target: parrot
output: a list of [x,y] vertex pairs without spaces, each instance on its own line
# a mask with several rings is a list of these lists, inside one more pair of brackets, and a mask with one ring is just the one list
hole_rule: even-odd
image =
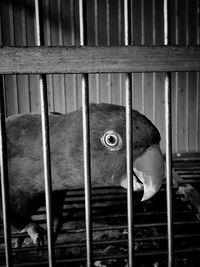
[[[16,114],[6,118],[7,156],[9,187],[9,209],[11,224],[18,232],[27,232],[39,250],[44,234],[44,230],[37,222],[32,219],[32,216],[44,203],[45,188],[42,143],[42,138],[41,115],[33,113]],[[91,186],[120,186],[127,189],[128,185],[127,177],[126,156],[126,114],[125,107],[117,104],[99,103],[89,103],[90,154],[91,174]],[[49,125],[52,186],[52,208],[54,217],[59,217],[57,213],[62,210],[62,206],[65,196],[60,190],[68,190],[76,188],[84,187],[84,168],[83,141],[82,108],[76,110],[62,115],[52,114],[48,115]],[[136,110],[132,109],[132,116],[133,188],[134,191],[143,191],[142,201],[147,200],[159,191],[163,181],[164,173],[164,161],[160,146],[161,137],[159,131],[156,127],[147,117]],[[2,218],[2,206],[0,206],[0,215]]]

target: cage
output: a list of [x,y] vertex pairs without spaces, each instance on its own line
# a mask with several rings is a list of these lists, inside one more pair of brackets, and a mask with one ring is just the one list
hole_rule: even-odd
[[[200,196],[199,178],[200,170],[200,90],[199,82],[200,56],[199,44],[200,40],[200,0],[40,0],[0,0],[0,47],[1,161],[1,183],[2,221],[0,231],[0,266],[142,266],[199,266],[200,236],[199,224]],[[41,207],[31,215],[34,221],[45,228],[44,241],[35,248],[33,242],[25,231],[16,231],[11,225],[12,198],[9,194],[10,186],[8,179],[10,171],[8,144],[9,138],[6,133],[5,118],[28,113],[41,113],[44,162],[45,190]],[[94,187],[91,183],[91,160],[98,155],[91,152],[92,138],[90,141],[91,120],[89,103],[109,103],[126,107],[126,160],[128,183],[127,190],[115,185],[104,186],[103,182]],[[83,138],[84,170],[82,174],[84,182],[72,188],[60,188],[55,199],[52,190],[54,175],[52,168],[51,124],[48,119],[48,113],[53,115],[56,121],[65,114],[79,110],[82,105],[83,137],[80,131],[77,146]],[[137,132],[132,131],[131,108],[147,116],[157,127],[161,136],[160,146],[166,162],[166,179],[158,193],[147,201],[141,202],[142,193],[133,191],[133,163],[134,153],[132,139]],[[53,232],[52,205],[59,211],[62,203],[62,222],[55,242]],[[27,130],[19,126],[13,132],[15,140]],[[31,156],[40,148],[30,145]],[[22,188],[26,186],[25,180],[20,178],[18,182]],[[76,126],[72,135],[68,143],[74,143]],[[23,159],[23,152],[17,160],[18,165]],[[57,161],[62,159],[56,149]],[[35,178],[30,167],[30,177]],[[62,128],[57,127],[55,131],[60,132]]]

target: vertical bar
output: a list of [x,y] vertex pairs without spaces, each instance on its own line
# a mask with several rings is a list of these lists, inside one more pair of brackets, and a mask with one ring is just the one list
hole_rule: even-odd
[[196,6],[197,12],[197,16],[196,21],[197,23],[196,22],[197,26],[197,45],[199,45],[200,43],[200,1],[198,0],[197,0],[197,4]]
[[[10,22],[9,27],[10,25],[9,34],[10,38],[9,43],[10,46],[15,46],[16,40],[15,36],[14,23],[14,18],[13,5],[12,1],[8,1],[9,13],[9,20]],[[18,76],[16,75],[8,75],[9,79],[11,79],[13,84],[12,83],[14,94],[15,103],[14,104],[15,108],[14,113],[19,113],[19,102],[18,85]]]
[[196,135],[197,133],[196,140],[196,151],[199,151],[200,147],[200,72],[197,72],[197,95],[196,93],[197,97],[197,101],[196,114],[196,127],[197,131]]
[[71,17],[70,17],[71,33],[71,45],[74,46],[75,44],[75,22],[74,7],[74,0],[70,0],[70,11]]
[[35,26],[36,30],[35,28],[36,40],[36,46],[40,46],[44,44],[44,40],[43,27],[41,25],[41,14],[40,10],[41,6],[40,7],[41,3],[41,1],[39,5],[39,0],[35,0]]
[[[51,46],[52,44],[51,35],[51,31],[50,14],[50,0],[43,0],[43,13],[45,20],[43,19],[45,27],[46,39],[46,44],[47,46]],[[53,75],[49,73],[48,78],[47,77],[45,78],[48,79],[48,84],[50,95],[50,106],[52,110],[55,110],[55,103],[54,92]]]
[[142,113],[146,112],[145,111],[145,106],[144,104],[145,100],[144,99],[145,95],[145,91],[144,93],[145,89],[145,85],[144,87],[145,79],[145,73],[142,73],[141,77],[142,81],[141,80],[142,84],[141,85],[142,89],[141,87],[142,91]]
[[1,47],[3,43],[2,41],[3,37],[2,28],[2,13],[1,15],[3,7],[2,7],[0,3],[0,43]]
[[188,45],[190,40],[189,24],[189,7],[188,0],[185,0],[185,13],[186,27],[186,45]]
[[134,25],[133,27],[134,23],[134,11],[133,13],[134,9],[134,1],[130,1],[130,8],[129,6],[130,11],[129,15],[130,17],[129,22],[130,20],[129,25],[131,26],[130,29],[130,43],[128,44],[133,45],[134,45],[134,38],[133,40],[134,32]]
[[85,2],[84,0],[79,0],[79,16],[80,32],[80,46],[83,46],[87,44],[87,35],[86,14],[86,9],[85,11],[86,7]]
[[122,37],[121,39],[122,35],[122,14],[121,16],[122,9],[121,0],[118,0],[118,45],[121,46],[122,44]]
[[[99,33],[98,28],[99,30],[98,16],[99,18],[98,11],[98,1],[96,0],[94,0],[94,8],[95,24],[95,46],[98,46],[99,40]],[[98,72],[96,75],[95,73],[96,83],[97,99],[98,104],[100,101],[100,77]]]
[[188,153],[189,149],[189,73],[187,70],[186,75],[186,104],[185,102],[186,108],[186,112],[185,110],[186,116],[186,150]]
[[156,43],[156,0],[153,0],[152,3],[152,12],[153,26],[153,45],[157,44]]
[[58,42],[61,47],[63,44],[63,36],[62,21],[62,1],[60,0],[58,0],[58,27],[59,35],[58,33],[59,38],[59,42]]
[[[21,7],[21,24],[22,30],[21,28],[22,34],[22,44],[23,46],[27,46],[28,45],[27,40],[27,33],[26,16],[26,7],[25,2],[24,0],[21,4],[20,9]],[[20,84],[20,82],[18,87],[21,88],[23,86],[24,88],[28,87],[27,90],[27,99],[28,105],[27,103],[28,109],[28,111],[31,112],[31,102],[30,85],[30,80],[29,75],[23,75],[21,79],[19,81],[22,79],[23,84]],[[20,92],[21,89],[17,91]],[[20,75],[19,78],[21,77]],[[19,106],[20,108],[20,103]]]
[[[189,73],[187,70],[186,75],[186,151],[190,150],[189,149]],[[190,45],[189,44],[189,12],[188,8],[189,8],[188,4],[188,0],[185,0],[185,12],[186,28],[186,46]]]
[[[92,242],[93,244],[92,235],[92,228],[91,205],[91,177],[90,154],[90,143],[89,120],[89,104],[88,81],[88,74],[81,74],[82,100],[82,110],[83,132],[83,144],[84,166],[84,176],[85,198],[85,209],[86,231],[86,243],[87,263],[87,267],[93,267],[92,250]],[[79,0],[79,9],[80,29],[80,45],[83,46],[87,44],[87,37],[85,33],[85,29],[87,29],[86,24],[85,0]]]
[[130,41],[130,35],[129,30],[130,32],[129,23],[129,4],[128,0],[124,0],[124,45],[127,46],[129,45]]
[[[107,32],[106,30],[107,40],[107,46],[110,46],[111,42],[110,33],[110,0],[106,0],[106,28]],[[111,75],[112,74],[108,73],[108,84],[107,82],[108,86],[108,102],[111,103],[112,97],[111,82]]]
[[[199,151],[200,145],[200,112],[200,72],[197,72],[197,100],[196,117],[196,127],[197,131],[196,144],[196,151]],[[196,21],[197,27],[197,45],[200,45],[200,1],[198,0],[197,1],[196,9],[197,11],[197,17]]]
[[[129,266],[134,266],[134,235],[133,212],[133,166],[132,143],[132,86],[131,75],[132,74],[129,73],[125,74],[125,80],[126,102],[126,155],[127,173],[128,189],[127,187],[128,219],[128,252]],[[130,18],[129,14],[130,10],[130,1],[128,0],[124,0],[124,43],[127,47],[130,43]]]
[[152,80],[153,84],[153,121],[155,124],[156,120],[156,74],[157,73],[153,72],[153,82]]
[[54,266],[54,250],[53,231],[52,206],[52,198],[51,200],[52,195],[52,191],[51,170],[50,149],[49,124],[48,117],[48,105],[46,85],[46,80],[41,77],[40,78],[40,87],[41,109],[41,117],[42,129],[43,151],[44,168],[45,190],[46,212],[47,224],[47,228],[48,246],[48,250],[49,266]]
[[22,35],[23,45],[27,45],[27,39],[26,30],[27,32],[26,25],[26,18],[25,5],[22,5],[21,10],[22,13],[21,14],[22,32]]
[[[122,7],[121,0],[118,0],[118,45],[121,46],[122,44],[122,16],[121,11],[122,13]],[[122,73],[119,73],[119,87],[120,97],[119,102],[120,100],[120,105],[122,105],[123,101],[123,95],[122,80]]]
[[3,78],[1,74],[0,79],[0,111],[0,150],[1,180],[1,184],[2,206],[3,222],[4,232],[5,251],[6,267],[11,267],[13,266],[12,261],[12,254],[11,233],[11,226],[9,212],[9,186],[8,175],[7,156],[7,152],[6,135],[5,114],[4,100],[3,85]]
[[144,45],[145,43],[145,22],[144,7],[144,0],[141,0],[141,36],[142,34],[141,39],[141,44]]
[[99,27],[98,22],[98,1],[96,0],[94,0],[94,9],[95,23],[95,46],[98,46],[99,39],[99,35],[98,28]]
[[106,0],[106,16],[107,20],[106,22],[106,26],[107,32],[106,30],[107,34],[107,44],[109,47],[110,43],[110,0]]
[[[171,78],[170,73],[166,73],[165,82],[165,117],[166,139],[166,185],[167,207],[167,217],[168,239],[168,267],[172,267],[173,265],[173,227],[172,206],[172,128],[171,107]],[[168,0],[164,0],[164,45],[168,45],[169,43],[169,5]]]
[[171,98],[170,81],[170,77],[169,73],[166,73],[165,82],[165,118],[166,138],[166,177],[167,197],[167,216],[168,236],[168,267],[172,267],[173,265],[173,227],[172,206],[172,153],[171,149],[172,145],[171,128]]
[[[152,22],[153,26],[153,45],[156,45],[156,0],[153,0],[152,3],[152,16],[153,24]],[[156,120],[156,74],[157,73],[153,72],[153,120],[154,124]]]
[[[52,204],[52,189],[51,170],[50,147],[49,125],[48,116],[48,108],[47,87],[46,78],[44,75],[40,75],[39,80],[40,89],[41,107],[41,119],[42,129],[43,151],[44,168],[45,190],[46,213],[47,222],[47,226],[48,248],[48,254],[49,266],[52,267],[54,266],[55,257],[54,252],[53,233],[53,229],[52,208],[51,210]],[[35,11],[36,33],[36,45],[39,46],[44,43],[44,38],[43,29],[41,23],[41,7],[39,5],[39,0],[35,0]],[[40,4],[41,5],[41,0]]]
[[45,22],[44,20],[45,24],[46,39],[46,43],[49,47],[51,44],[51,37],[50,22],[49,16],[51,15],[49,15],[50,9],[49,11],[50,5],[49,0],[43,0],[44,2],[43,1],[44,5],[43,3],[44,12],[43,13],[45,17]]
[[123,92],[122,88],[123,90],[122,81],[122,73],[119,73],[119,80],[120,94],[120,105],[124,104],[123,103]]
[[[141,0],[141,44],[144,45],[145,45],[145,20],[144,5],[144,0]],[[142,84],[142,89],[141,87],[142,91],[142,113],[144,113],[144,85],[145,73],[142,73],[141,76],[142,82],[141,80]]]
[[108,102],[111,103],[112,99],[112,93],[111,82],[112,78],[110,73],[108,73]]
[[82,86],[82,109],[83,131],[83,136],[84,164],[84,168],[85,190],[85,203],[86,225],[86,236],[87,258],[87,267],[91,267],[93,266],[92,261],[92,229],[91,208],[91,179],[90,158],[90,147],[89,136],[90,138],[89,131],[89,106],[88,101],[89,103],[88,88],[88,81],[87,76],[84,75],[86,74],[82,74],[81,80]]
[[169,43],[169,13],[168,8],[169,10],[169,5],[168,0],[164,0],[164,6],[163,4],[164,12],[164,45],[168,45]]
[[10,36],[9,34],[10,38],[10,45],[13,46],[15,45],[15,41],[14,22],[13,6],[12,1],[8,1],[9,13],[10,29],[9,28]]
[[[24,46],[28,46],[28,42],[27,29],[27,17],[25,1],[22,4],[22,12],[21,16],[22,30],[22,36],[23,44]],[[25,76],[27,80],[28,92],[28,100],[29,112],[32,112],[31,98],[30,85],[30,75],[25,75],[27,76],[23,75]]]
[[[63,32],[62,15],[62,1],[60,0],[58,0],[58,20],[59,42],[58,41],[59,46],[62,46],[63,44]],[[62,100],[63,98],[62,111],[64,113],[66,113],[66,100],[65,102],[66,98],[65,85],[65,76],[64,74],[60,74],[61,86]]]
[[127,73],[125,79],[126,101],[126,153],[127,175],[128,185],[127,192],[128,214],[128,242],[129,262],[129,266],[134,266],[134,233],[133,212],[133,166],[132,145],[132,91],[131,84],[132,86],[131,77],[131,73]]
[[[178,150],[178,74],[179,73],[175,72],[175,88],[176,92],[175,97],[176,102],[175,105],[175,135],[176,141],[175,139],[176,147],[176,153]],[[178,0],[175,0],[175,44],[178,45],[179,43],[179,29],[178,12]]]
[[[71,33],[71,45],[74,46],[75,44],[75,15],[74,0],[70,0],[70,12],[71,16],[70,17]],[[78,105],[77,87],[77,75],[75,74],[70,74],[72,75],[73,85],[73,93],[74,105],[75,103],[74,108],[75,109],[77,109]]]

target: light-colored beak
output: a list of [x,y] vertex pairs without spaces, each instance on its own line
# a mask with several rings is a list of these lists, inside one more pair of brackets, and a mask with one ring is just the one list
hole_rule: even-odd
[[[133,164],[133,187],[134,191],[138,191],[143,189],[144,191],[143,197],[141,201],[144,201],[149,199],[155,194],[159,191],[160,187],[161,187],[164,176],[164,160],[159,145],[155,145],[147,149],[145,153],[136,159]],[[127,179],[125,176],[121,181],[121,186],[127,188]]]

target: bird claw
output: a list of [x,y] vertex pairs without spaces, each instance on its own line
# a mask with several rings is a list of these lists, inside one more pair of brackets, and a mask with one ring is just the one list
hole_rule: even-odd
[[44,246],[44,238],[45,232],[44,228],[43,228],[36,223],[34,222],[30,222],[25,228],[25,229],[31,238],[33,242],[36,246],[36,252],[37,256],[41,256],[43,254],[42,249],[43,244]]

